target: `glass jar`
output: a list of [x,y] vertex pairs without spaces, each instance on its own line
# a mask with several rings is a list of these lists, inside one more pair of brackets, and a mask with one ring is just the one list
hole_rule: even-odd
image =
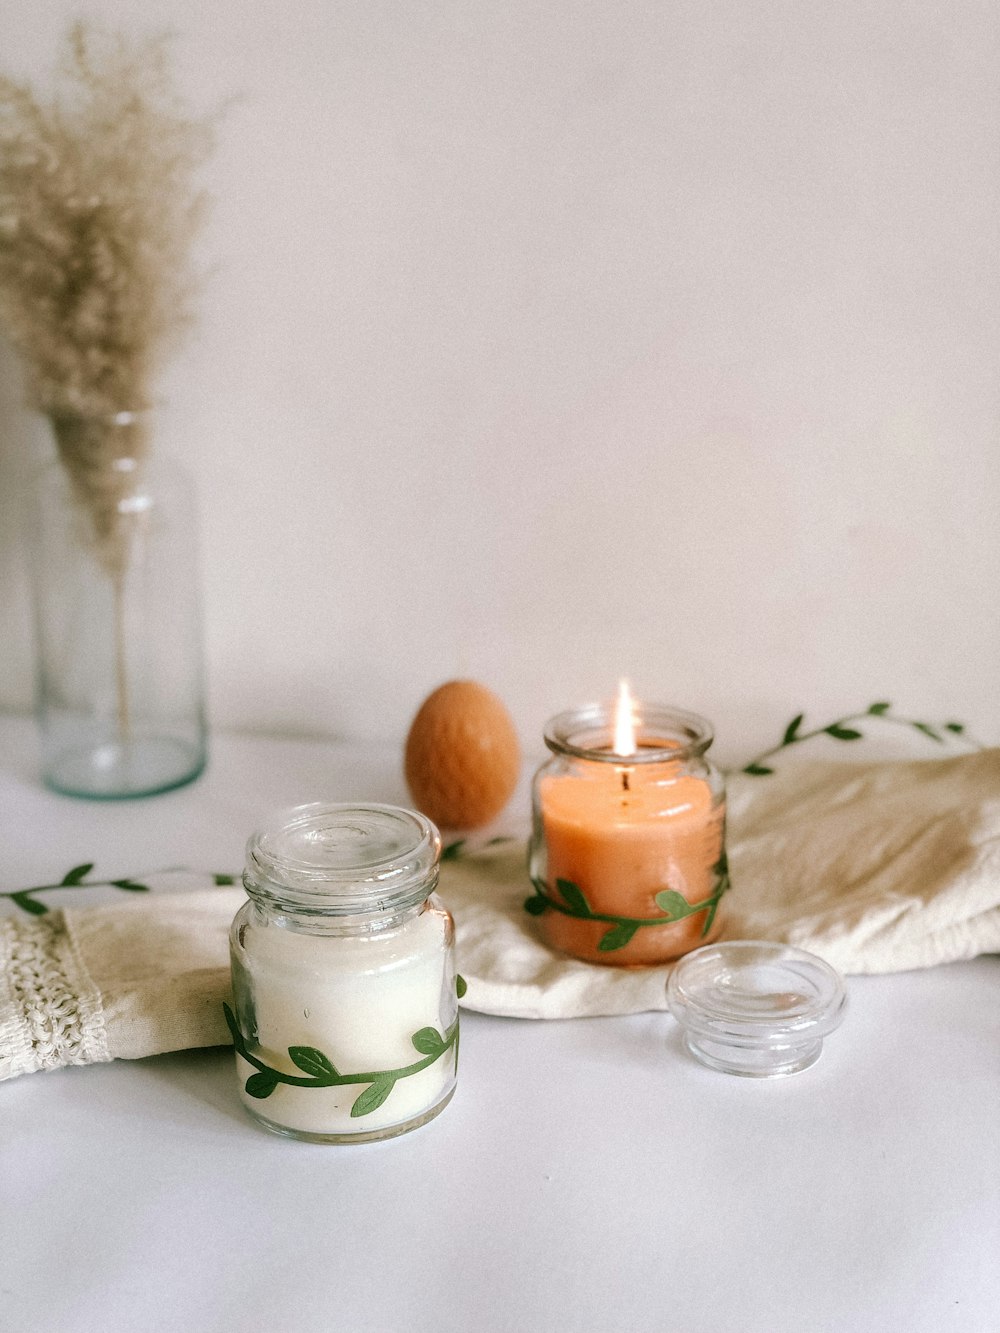
[[196,508],[192,484],[181,468],[150,453],[150,413],[123,412],[101,417],[61,416],[51,419],[59,455],[38,477],[31,522],[32,570],[36,632],[36,707],[42,742],[42,776],[47,785],[66,794],[98,798],[140,797],[176,787],[198,776],[205,764],[206,742]]
[[534,776],[530,873],[536,892],[526,903],[548,945],[585,961],[622,966],[662,964],[714,939],[721,928],[719,904],[729,885],[724,843],[725,801],[723,778],[705,756],[714,736],[711,725],[702,717],[658,704],[637,705],[633,746],[626,754],[614,746],[614,705],[596,704],[558,715],[547,724],[544,739],[553,756]]
[[244,883],[250,898],[235,916],[230,935],[234,1008],[225,1012],[234,1040],[241,1098],[252,1115],[268,1129],[287,1136],[323,1143],[363,1142],[396,1136],[425,1124],[447,1105],[455,1089],[458,1046],[458,1002],[453,919],[435,895],[441,846],[438,830],[421,814],[389,805],[312,803],[282,813],[248,840]]

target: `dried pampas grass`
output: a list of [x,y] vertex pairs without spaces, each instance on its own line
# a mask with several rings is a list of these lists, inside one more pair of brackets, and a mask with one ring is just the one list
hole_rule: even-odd
[[126,557],[117,514],[119,502],[133,478],[115,463],[126,454],[140,459],[146,447],[142,416],[122,417],[149,408],[155,377],[190,319],[196,282],[190,245],[206,204],[195,178],[212,145],[211,124],[187,116],[171,85],[164,37],[129,45],[122,36],[77,23],[69,34],[55,90],[49,97],[0,74],[0,319],[24,363],[30,405],[51,417],[58,450],[77,497],[89,510],[98,556],[110,572],[120,573]]

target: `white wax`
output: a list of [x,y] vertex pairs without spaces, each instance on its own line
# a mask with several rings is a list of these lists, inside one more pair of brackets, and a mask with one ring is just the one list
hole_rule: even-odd
[[[449,948],[450,920],[443,908],[433,905],[397,926],[359,935],[313,935],[270,923],[248,925],[233,960],[248,982],[257,1024],[258,1045],[250,1049],[266,1066],[302,1078],[303,1073],[288,1056],[288,1047],[303,1046],[319,1049],[342,1074],[403,1068],[424,1059],[410,1038],[423,1028],[434,1027],[443,1037],[458,1013]],[[237,1056],[241,1096],[251,1111],[289,1129],[316,1134],[362,1134],[409,1121],[437,1105],[449,1090],[455,1075],[454,1045],[425,1069],[398,1079],[385,1102],[367,1115],[351,1118],[351,1107],[367,1085],[360,1082],[330,1087],[295,1087],[280,1083],[266,1099],[253,1098],[245,1092],[245,1081],[256,1070]]]

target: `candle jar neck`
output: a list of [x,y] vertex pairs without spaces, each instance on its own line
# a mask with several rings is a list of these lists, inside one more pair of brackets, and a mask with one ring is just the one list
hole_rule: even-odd
[[555,755],[594,763],[642,765],[675,762],[686,765],[696,763],[706,754],[714,739],[712,724],[699,715],[660,704],[642,704],[634,715],[635,749],[626,754],[615,749],[616,704],[604,701],[562,713],[551,719],[545,728],[544,737],[546,745]]
[[428,889],[417,901],[401,907],[386,903],[376,909],[353,913],[333,912],[303,907],[300,903],[282,901],[276,898],[251,893],[249,907],[254,923],[274,927],[298,934],[324,937],[388,935],[439,902],[432,889]]

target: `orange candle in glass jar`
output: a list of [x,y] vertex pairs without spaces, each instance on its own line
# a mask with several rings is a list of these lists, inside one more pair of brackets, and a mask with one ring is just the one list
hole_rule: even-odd
[[535,778],[531,868],[537,894],[525,906],[538,917],[541,934],[555,949],[589,961],[625,966],[663,963],[714,939],[720,930],[719,903],[728,885],[724,849],[725,806],[721,776],[703,757],[712,739],[711,727],[703,718],[655,705],[645,707],[636,719],[624,684],[610,729],[611,711],[600,704],[555,718],[546,730],[546,742],[555,755]]

